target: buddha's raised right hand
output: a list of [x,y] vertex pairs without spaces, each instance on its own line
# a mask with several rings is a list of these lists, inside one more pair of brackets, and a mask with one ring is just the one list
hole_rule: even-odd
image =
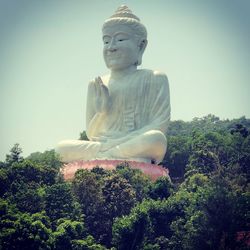
[[95,94],[95,100],[96,112],[100,113],[104,113],[108,111],[110,103],[110,99],[108,87],[105,85],[104,84],[101,78],[102,77],[97,77],[93,83],[94,84]]

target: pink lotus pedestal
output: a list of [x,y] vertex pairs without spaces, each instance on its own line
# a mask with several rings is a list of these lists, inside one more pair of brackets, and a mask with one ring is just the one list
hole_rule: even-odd
[[[71,180],[74,178],[75,172],[79,169],[86,169],[90,170],[97,166],[98,166],[106,170],[112,170],[116,169],[116,166],[120,164],[125,162],[125,161],[119,160],[93,160],[89,161],[75,161],[64,165],[61,171],[63,175],[65,180]],[[140,162],[132,161],[126,161],[127,164],[132,168],[141,170],[144,174],[149,176],[152,180],[156,180],[158,178],[162,176],[169,176],[169,172],[168,169],[162,167],[154,164]]]

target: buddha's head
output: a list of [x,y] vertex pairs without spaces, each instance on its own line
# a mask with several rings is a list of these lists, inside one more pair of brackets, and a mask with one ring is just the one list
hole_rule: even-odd
[[147,44],[147,32],[145,26],[141,23],[139,18],[132,13],[126,6],[122,5],[122,6],[118,8],[114,15],[105,21],[102,29],[103,33],[103,40],[104,44],[103,53],[105,62],[108,68],[113,69],[124,69],[129,67],[132,65],[136,66],[141,64],[142,60],[142,56]]

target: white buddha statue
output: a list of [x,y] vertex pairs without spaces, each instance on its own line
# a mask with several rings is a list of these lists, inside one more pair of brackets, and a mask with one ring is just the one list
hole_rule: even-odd
[[165,74],[155,71],[144,69],[137,69],[137,66],[141,64],[142,56],[147,44],[147,33],[146,29],[138,17],[133,14],[126,6],[121,6],[110,18],[106,20],[103,26],[103,54],[106,65],[110,70],[110,74],[97,78],[89,83],[87,98],[86,123],[86,131],[89,141],[77,140],[64,140],[58,144],[56,150],[60,155],[63,162],[70,162],[80,160],[108,159],[112,160],[116,159],[121,160],[145,162],[161,162],[165,154],[167,146],[167,141],[165,136],[170,119],[170,101],[168,80]]

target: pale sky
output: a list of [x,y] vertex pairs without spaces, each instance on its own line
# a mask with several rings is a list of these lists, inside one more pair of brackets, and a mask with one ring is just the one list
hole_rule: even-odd
[[102,42],[101,27],[105,19],[112,15],[121,4],[126,4],[141,20],[148,30],[148,46],[143,57],[142,68],[156,69],[164,72],[168,75],[171,94],[172,120],[180,119],[188,122],[195,117],[201,117],[211,113],[223,119],[231,119],[243,116],[250,117],[250,0],[146,0],[132,0],[128,1],[108,0],[0,0],[0,160],[4,160],[11,147],[16,143],[20,143],[25,156],[37,151],[42,152],[53,148],[58,141],[65,139],[78,139],[80,134],[85,128],[86,91],[88,82],[97,76],[108,73],[102,57]]

